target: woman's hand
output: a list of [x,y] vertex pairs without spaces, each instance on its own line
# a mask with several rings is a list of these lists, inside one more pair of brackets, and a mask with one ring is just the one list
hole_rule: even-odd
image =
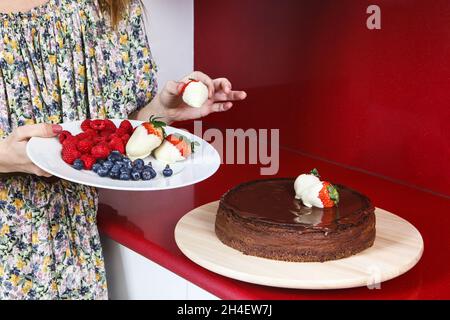
[[[175,121],[181,121],[202,118],[213,112],[220,112],[229,110],[233,105],[234,101],[244,100],[247,95],[244,91],[233,91],[232,86],[229,80],[225,78],[212,79],[202,72],[196,71],[177,81],[169,81],[158,95],[153,100],[149,105],[138,113],[135,118],[139,119],[146,120],[153,114],[162,117],[168,123]],[[182,97],[179,93],[184,84],[190,80],[188,79],[193,79],[201,81],[208,87],[209,97],[203,106],[199,108],[194,108],[187,105],[183,102]]]
[[22,172],[47,177],[51,176],[51,175],[33,164],[26,154],[26,144],[31,137],[54,137],[62,131],[62,127],[60,125],[42,124],[36,124],[34,125],[27,125],[16,128],[8,137],[0,141],[0,173]]

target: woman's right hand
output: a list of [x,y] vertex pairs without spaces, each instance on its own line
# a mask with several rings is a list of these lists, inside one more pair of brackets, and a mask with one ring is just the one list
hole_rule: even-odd
[[0,173],[5,173],[20,172],[32,174],[39,176],[50,177],[51,175],[33,164],[26,154],[26,147],[28,140],[32,137],[53,137],[57,135],[62,131],[62,126],[55,124],[35,124],[33,125],[26,125],[16,128],[9,136],[2,140],[0,140]]

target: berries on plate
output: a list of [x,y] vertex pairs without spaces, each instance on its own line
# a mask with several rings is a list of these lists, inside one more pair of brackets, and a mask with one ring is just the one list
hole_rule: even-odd
[[[186,138],[180,135],[171,135],[165,140],[166,135],[164,129],[165,123],[152,116],[148,122],[140,125],[135,130],[129,121],[125,120],[117,127],[112,120],[86,119],[81,124],[81,132],[75,135],[67,131],[62,131],[58,138],[62,146],[61,151],[61,156],[63,160],[77,170],[89,170],[101,177],[126,181],[151,180],[159,176],[150,163],[146,164],[143,159],[164,141],[171,144],[180,155],[189,156],[193,151],[194,145]],[[143,152],[139,147],[135,148],[132,158],[124,154],[129,146],[144,141],[151,150],[146,150],[142,157],[136,155]],[[168,165],[161,174],[165,176],[170,176],[174,173]]]
[[163,171],[163,175],[166,177],[168,177],[172,176],[173,172],[173,170],[169,167],[171,166],[167,165],[166,166]]
[[76,159],[73,164],[72,167],[77,170],[81,170],[84,169],[84,164],[82,160],[80,159]]
[[81,157],[81,153],[78,150],[75,144],[65,144],[67,145],[63,145],[61,154],[63,161],[72,166],[75,160],[80,158]]

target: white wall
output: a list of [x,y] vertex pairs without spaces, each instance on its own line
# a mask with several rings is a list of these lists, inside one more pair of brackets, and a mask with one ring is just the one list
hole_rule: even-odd
[[152,52],[155,60],[159,68],[158,80],[160,91],[168,80],[178,80],[193,71],[193,0],[143,0],[147,15],[146,27]]

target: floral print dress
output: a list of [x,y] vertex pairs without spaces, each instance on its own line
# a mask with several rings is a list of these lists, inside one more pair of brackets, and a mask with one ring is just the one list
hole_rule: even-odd
[[[156,93],[155,66],[150,53],[143,23],[142,9],[138,0],[132,2],[130,8],[116,29],[111,28],[108,16],[100,8],[97,0],[50,0],[45,4],[23,13],[0,13],[0,138],[6,137],[15,127],[37,123],[59,123],[92,118],[125,118],[132,112],[146,105]],[[51,180],[31,175],[0,175],[0,299],[107,299],[107,290],[104,264],[96,222],[97,202],[97,190],[93,188],[57,179]]]

